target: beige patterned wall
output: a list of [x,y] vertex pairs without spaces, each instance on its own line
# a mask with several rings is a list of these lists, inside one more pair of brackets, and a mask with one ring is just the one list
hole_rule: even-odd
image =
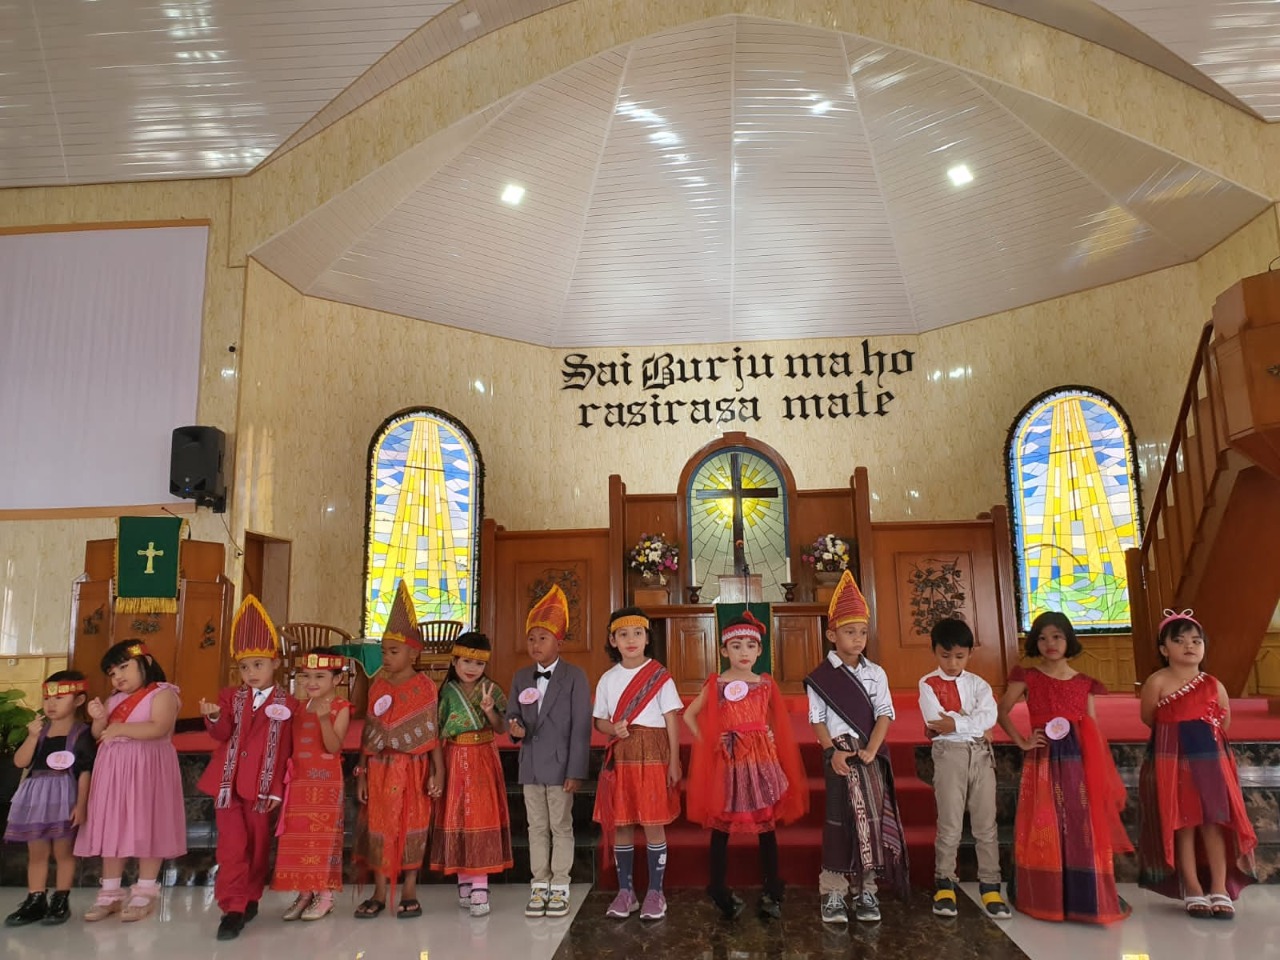
[[[294,540],[292,615],[358,625],[366,446],[379,421],[405,404],[430,403],[451,411],[474,431],[488,466],[487,511],[512,528],[600,526],[606,522],[605,477],[617,471],[634,491],[673,489],[679,463],[714,434],[709,426],[576,428],[580,398],[559,388],[561,351],[551,351],[301,297],[259,267],[244,269],[248,250],[440,128],[582,58],[677,24],[733,13],[770,17],[853,32],[933,56],[1057,101],[1274,197],[1280,194],[1280,125],[1266,125],[1115,53],[966,0],[579,0],[486,36],[418,74],[254,174],[240,179],[0,191],[0,226],[194,218],[212,221],[198,419],[225,429],[236,446],[230,539],[218,519],[203,512],[193,523],[196,537],[231,542],[251,530]],[[1273,210],[1194,264],[912,338],[883,338],[873,348],[914,351],[914,371],[889,383],[895,395],[888,416],[804,423],[780,417],[789,380],[762,381],[757,391],[762,420],[738,425],[780,449],[803,486],[844,485],[855,464],[869,467],[878,519],[964,517],[1003,499],[1002,445],[1008,424],[1027,399],[1064,381],[1089,383],[1112,393],[1132,415],[1145,465],[1158,465],[1172,422],[1191,345],[1217,292],[1267,263],[1280,249]],[[69,585],[80,570],[85,539],[111,535],[109,520],[0,521],[0,656],[61,653],[67,643]],[[858,350],[858,343],[805,343],[804,352]],[[721,383],[717,392],[685,387],[674,398],[729,396]],[[800,344],[753,344],[781,358]],[[681,348],[677,356],[718,354],[721,348]],[[226,573],[238,582],[240,565],[232,548]],[[226,346],[242,345],[233,363]]]

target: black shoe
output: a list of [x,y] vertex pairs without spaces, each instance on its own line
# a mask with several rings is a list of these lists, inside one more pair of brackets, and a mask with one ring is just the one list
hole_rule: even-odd
[[745,907],[744,901],[731,891],[727,890],[715,891],[708,887],[707,891],[708,895],[726,920],[736,920],[741,914]]
[[244,929],[245,921],[245,914],[240,912],[231,912],[223,915],[216,934],[216,939],[220,941],[227,941],[236,939]]
[[768,892],[764,892],[759,899],[757,912],[760,919],[781,919],[781,914],[780,899]]
[[5,918],[5,927],[21,927],[41,920],[48,914],[48,904],[45,891],[37,893],[29,893],[18,909]]
[[44,925],[56,925],[66,922],[70,917],[69,898],[69,891],[59,890],[54,892],[50,900],[48,912],[40,922]]
[[259,913],[259,901],[251,901],[246,906],[244,912],[244,923],[246,924],[254,919]]

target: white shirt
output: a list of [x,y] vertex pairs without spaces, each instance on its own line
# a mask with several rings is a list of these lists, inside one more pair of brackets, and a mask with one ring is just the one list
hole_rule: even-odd
[[[956,723],[955,733],[937,735],[936,739],[953,742],[963,742],[981,738],[995,725],[997,717],[997,704],[990,686],[984,679],[965,670],[957,677],[949,677],[939,669],[928,674],[919,681],[919,704],[923,719],[927,722],[938,719],[944,715],[952,717]],[[929,683],[930,678],[940,678],[945,682],[955,683],[963,712],[944,711],[934,690]]]
[[[846,670],[859,680],[870,698],[876,719],[886,715],[892,721],[895,716],[887,675],[881,667],[862,656],[855,667],[849,668],[833,650],[828,655],[828,662],[838,668]],[[805,687],[809,703],[809,723],[824,723],[832,739],[846,733],[858,740],[858,735],[839,715],[829,708],[825,700],[811,688]],[[871,731],[863,731],[867,737],[871,737]]]
[[270,697],[274,690],[274,685],[264,689],[255,689],[253,692],[253,704],[252,709],[256,712]]
[[[629,669],[617,664],[605,673],[598,682],[593,709],[593,717],[601,719],[611,719],[621,697],[635,675],[645,664]],[[662,728],[666,726],[665,714],[674,710],[682,710],[683,704],[673,680],[668,677],[657,693],[634,719],[629,722],[631,726]]]
[[535,685],[539,695],[537,706],[539,714],[551,678],[547,676],[538,677],[538,672],[549,673],[553,673],[558,665],[559,660],[558,659],[545,667],[534,663],[535,675]]

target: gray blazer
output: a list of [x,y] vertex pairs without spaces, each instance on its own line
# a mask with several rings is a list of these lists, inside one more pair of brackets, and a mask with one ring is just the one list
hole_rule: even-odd
[[560,657],[547,686],[540,709],[537,703],[525,705],[519,701],[522,690],[536,687],[535,676],[536,664],[521,668],[514,676],[506,711],[507,719],[519,718],[526,731],[526,737],[520,742],[519,761],[519,783],[524,784],[559,785],[567,779],[587,780],[592,726],[592,704],[588,680],[584,670]]

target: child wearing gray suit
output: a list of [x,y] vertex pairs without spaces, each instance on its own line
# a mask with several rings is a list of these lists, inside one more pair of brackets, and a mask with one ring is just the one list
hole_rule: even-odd
[[515,672],[507,712],[509,735],[520,745],[519,770],[527,814],[532,881],[526,917],[562,917],[568,914],[570,873],[574,858],[573,805],[575,794],[587,777],[592,725],[591,691],[585,671],[560,657],[560,648],[568,629],[568,601],[560,587],[554,585],[532,608],[526,620],[527,646],[533,664]]

